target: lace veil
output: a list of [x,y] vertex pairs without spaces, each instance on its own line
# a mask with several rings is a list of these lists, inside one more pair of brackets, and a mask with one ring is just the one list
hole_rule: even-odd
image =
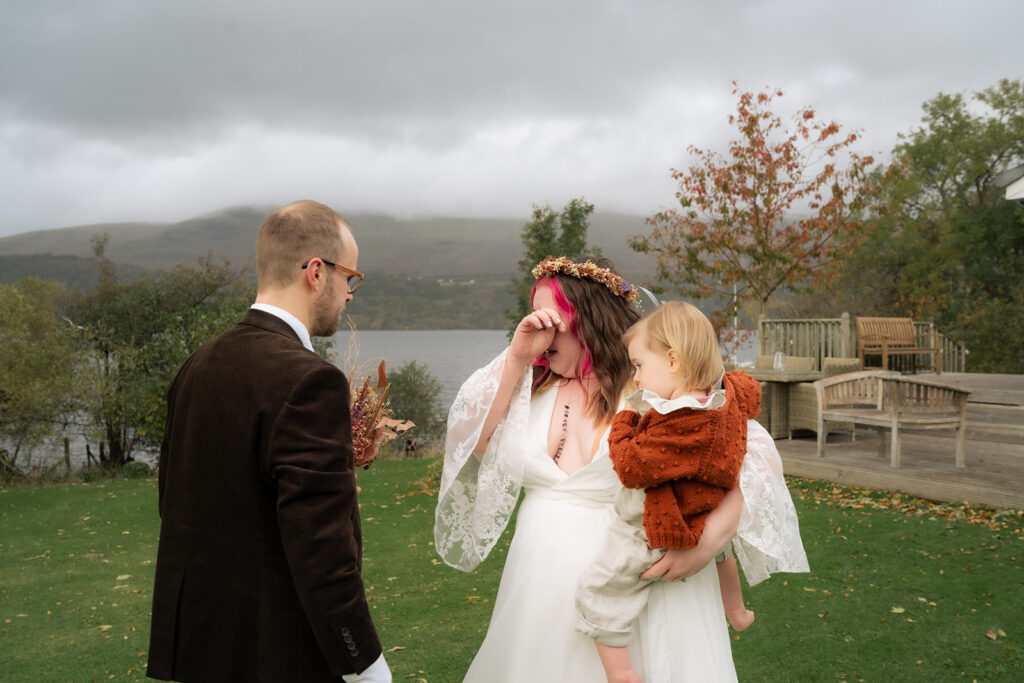
[[524,370],[505,417],[498,425],[484,454],[473,454],[480,437],[484,421],[491,407],[503,371],[506,351],[486,366],[476,371],[462,386],[449,412],[444,464],[435,519],[435,548],[445,563],[464,571],[471,571],[486,557],[503,532],[516,506],[521,488],[523,467],[520,453],[529,415],[531,392],[531,368]]
[[772,439],[758,423],[751,420],[748,424],[747,454],[740,475],[740,486],[744,502],[737,534],[733,541],[733,549],[751,586],[763,581],[773,572],[809,572],[809,567],[800,536],[797,514],[783,476],[781,459]]

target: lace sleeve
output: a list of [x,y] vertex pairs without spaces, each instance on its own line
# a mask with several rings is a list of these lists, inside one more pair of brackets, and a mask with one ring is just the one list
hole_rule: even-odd
[[747,453],[740,474],[740,485],[744,500],[737,536],[733,539],[733,548],[750,585],[755,585],[777,572],[809,572],[809,566],[800,537],[798,517],[783,476],[781,458],[772,439],[760,424],[751,419],[748,423]]
[[505,351],[487,366],[475,372],[462,386],[449,412],[444,463],[435,520],[434,538],[436,551],[447,564],[464,571],[471,571],[488,555],[507,525],[518,500],[522,482],[522,443],[529,415],[530,393],[530,368],[525,370],[504,419],[499,423],[484,454],[474,454],[474,449],[480,438],[483,425],[497,391],[504,366]]

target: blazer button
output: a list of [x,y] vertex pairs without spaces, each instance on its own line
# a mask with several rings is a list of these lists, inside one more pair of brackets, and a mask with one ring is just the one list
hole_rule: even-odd
[[347,637],[350,635],[350,631],[348,627],[343,627],[341,630],[342,634]]

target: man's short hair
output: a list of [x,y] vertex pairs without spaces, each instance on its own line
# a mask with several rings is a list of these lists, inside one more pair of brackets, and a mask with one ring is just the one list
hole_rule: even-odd
[[274,210],[266,218],[260,227],[256,244],[258,286],[286,287],[299,275],[301,264],[315,257],[335,261],[340,260],[343,254],[343,244],[339,227],[348,224],[338,213],[324,204],[309,200],[300,200]]

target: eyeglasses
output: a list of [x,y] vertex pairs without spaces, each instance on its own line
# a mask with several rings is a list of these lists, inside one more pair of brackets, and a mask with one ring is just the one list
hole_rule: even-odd
[[[360,287],[365,276],[363,273],[332,262],[325,259],[319,258],[323,263],[327,265],[335,268],[349,275],[347,279],[348,292],[353,295]],[[301,269],[306,269],[311,259],[301,265]]]

